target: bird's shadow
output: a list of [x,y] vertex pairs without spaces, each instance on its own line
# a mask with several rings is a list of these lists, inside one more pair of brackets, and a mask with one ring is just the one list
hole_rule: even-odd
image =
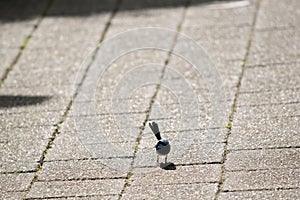
[[167,163],[160,163],[160,168],[166,170],[176,170],[176,165],[174,163],[170,162],[165,162]]

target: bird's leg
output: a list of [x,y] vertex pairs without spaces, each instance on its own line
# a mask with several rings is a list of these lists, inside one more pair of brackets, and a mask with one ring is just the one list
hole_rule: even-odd
[[157,155],[157,165],[159,165],[159,155]]
[[165,157],[165,163],[167,163],[167,154]]

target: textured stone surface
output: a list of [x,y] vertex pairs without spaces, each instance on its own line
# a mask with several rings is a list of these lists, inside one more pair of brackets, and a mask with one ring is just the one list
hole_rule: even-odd
[[299,16],[299,12],[296,12],[292,11],[296,8],[299,8],[299,1],[295,0],[289,0],[285,2],[280,2],[275,6],[273,5],[274,1],[272,0],[265,0],[261,2],[261,8],[262,12],[260,12],[258,17],[256,29],[281,28],[292,28],[290,27],[296,28],[298,23]]
[[64,161],[60,161],[46,162],[43,167],[43,170],[39,177],[39,181],[48,181],[59,180],[63,181],[70,180],[80,180],[98,178],[108,178],[121,177],[125,178],[127,174],[117,169],[110,168],[102,164],[106,163],[99,160],[66,160]]
[[1,191],[8,192],[21,191],[26,189],[30,183],[30,182],[34,176],[34,173],[15,173],[11,174],[0,174],[1,180],[1,187],[0,185]]
[[7,199],[11,200],[18,199],[22,199],[22,197],[23,197],[25,193],[23,192],[7,192],[1,191],[0,197],[3,199]]
[[121,190],[125,181],[121,179],[110,179],[112,180],[106,179],[108,180],[95,180],[73,181],[58,181],[42,182],[38,182],[34,185],[29,193],[28,192],[27,198],[42,198],[53,197],[70,196],[72,197],[77,196],[81,196],[96,195],[100,197],[98,198],[104,197],[103,198],[107,195],[114,195],[118,194]]
[[299,61],[297,53],[297,49],[299,49],[300,34],[299,29],[294,28],[288,29],[289,28],[281,30],[282,29],[272,31],[268,31],[256,32],[253,41],[253,48],[251,48],[248,65],[259,65],[271,63],[286,63]]
[[225,165],[225,169],[230,171],[239,170],[249,170],[262,169],[285,168],[296,168],[299,166],[300,150],[298,149],[263,149],[261,150],[252,150],[236,151],[232,151],[228,154],[227,159]]
[[234,199],[250,199],[254,200],[265,199],[270,199],[287,200],[291,200],[298,199],[300,195],[299,189],[288,189],[286,190],[281,190],[261,191],[250,191],[236,192],[232,192],[222,193],[221,192],[219,200]]
[[[149,1],[103,1],[91,0],[87,2],[76,0],[53,1],[43,19],[39,20],[49,1],[21,1],[0,2],[0,46],[0,74],[10,65],[22,46],[27,43],[12,71],[8,75],[0,89],[0,153],[1,199],[21,199],[32,180],[34,181],[26,198],[63,199],[119,199],[121,194],[123,199],[155,199],[159,198],[186,199],[299,199],[299,81],[299,57],[298,1],[278,2],[262,0],[257,11],[257,0],[225,2],[197,1]],[[163,27],[181,31],[201,46],[215,65],[198,71],[179,55],[156,49],[140,49],[118,57],[105,71],[102,77],[97,77],[94,81],[88,78],[96,75],[88,63],[94,59],[89,52],[98,45],[100,38],[107,39],[118,33],[145,26],[150,27]],[[174,164],[175,170],[162,170],[163,164],[157,167],[154,145],[157,141],[146,123],[153,120],[159,124],[162,135],[171,140],[172,148],[167,161]],[[167,50],[176,44],[174,35],[162,39]],[[72,99],[74,88],[80,86],[76,98]],[[124,46],[132,45],[133,40],[122,41]],[[228,127],[229,116],[233,113],[232,126]],[[225,97],[213,104],[214,97]],[[35,173],[41,160],[41,172]],[[93,93],[93,97],[86,95],[85,90]],[[34,30],[28,41],[23,40]],[[222,90],[215,91],[216,86],[222,86]],[[115,47],[108,55],[117,52]],[[206,73],[214,68],[216,73]],[[255,27],[251,27],[256,16]],[[152,40],[158,37],[153,33]],[[81,78],[86,78],[81,85]]]
[[[150,199],[165,198],[167,194],[168,198],[184,198],[195,199],[200,197],[202,199],[213,199],[215,193],[217,189],[217,184],[201,183],[196,183],[194,184],[178,184],[164,185],[164,188],[160,185],[146,186],[133,186],[128,188],[125,192],[123,196],[124,199],[139,199],[143,198]],[[161,192],[156,192],[159,191]]]
[[290,89],[284,89],[282,90],[278,89],[274,89],[266,91],[254,92],[242,92],[239,96],[239,101],[238,106],[253,106],[257,105],[276,104],[281,104],[285,105],[286,104],[299,103],[300,99],[300,95],[298,87],[293,89],[292,88]]
[[238,190],[248,190],[263,189],[290,188],[299,188],[299,175],[300,171],[299,167],[294,169],[270,169],[250,171],[228,172],[225,173],[225,181],[223,186],[223,190],[227,190],[231,191]]
[[[248,121],[244,121],[239,124],[232,129],[231,137],[229,139],[229,149],[266,148],[297,146],[299,145],[299,131],[299,117],[290,117],[286,118],[269,118],[271,119],[264,118],[258,119],[256,118]],[[286,127],[290,127],[287,130]]]
[[299,86],[299,77],[300,73],[298,69],[300,64],[294,63],[290,64],[268,65],[263,67],[248,68],[245,73],[244,77],[241,84],[242,84],[241,91],[244,92],[253,92],[273,90],[283,89],[296,88]]
[[186,184],[191,183],[189,184],[196,183],[202,183],[217,182],[221,171],[221,166],[216,164],[210,165],[203,165],[181,166],[177,166],[175,170],[171,170],[155,169],[152,171],[141,173],[145,169],[137,168],[135,169],[137,173],[132,176],[130,181],[130,185],[134,186],[135,185],[155,185],[176,184],[180,184],[184,183]]

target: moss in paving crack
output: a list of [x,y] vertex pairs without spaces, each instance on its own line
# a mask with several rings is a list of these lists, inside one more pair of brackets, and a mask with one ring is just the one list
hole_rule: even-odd
[[26,38],[21,45],[20,49],[23,50],[25,49],[28,44],[31,37],[30,35],[27,37]]
[[138,149],[138,145],[137,144],[134,148],[134,151],[137,152],[139,148]]
[[229,122],[226,126],[226,128],[231,130],[232,126],[232,122]]

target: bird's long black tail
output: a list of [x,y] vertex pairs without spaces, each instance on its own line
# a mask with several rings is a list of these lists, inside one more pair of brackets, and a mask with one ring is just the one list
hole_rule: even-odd
[[157,140],[161,140],[162,139],[161,136],[160,132],[157,132],[155,135],[157,139]]
[[151,123],[150,121],[149,126],[150,127],[152,131],[155,135],[157,139],[157,140],[161,140],[162,139],[160,133],[158,126],[158,124],[154,122]]

